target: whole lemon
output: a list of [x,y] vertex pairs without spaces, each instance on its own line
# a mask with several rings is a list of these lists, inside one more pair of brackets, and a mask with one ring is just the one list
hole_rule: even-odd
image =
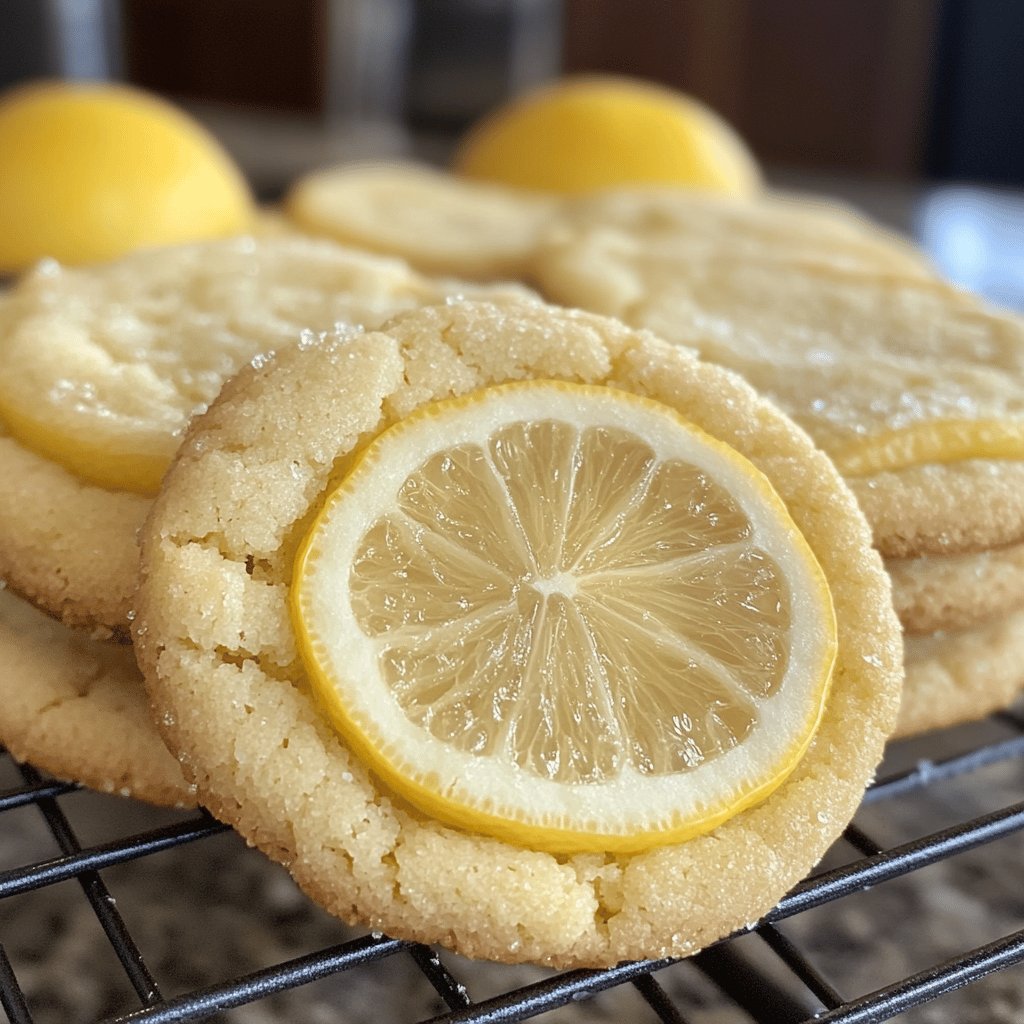
[[173,105],[132,87],[99,83],[46,82],[15,88],[0,99],[0,272],[14,272],[45,256],[73,264],[104,260],[136,248],[223,236],[246,230],[254,213],[251,195],[241,173],[217,141],[195,121]]
[[685,94],[647,82],[623,77],[569,77],[518,98],[478,123],[459,147],[454,158],[454,169],[467,176],[528,189],[561,193],[578,193],[628,184],[684,185],[739,196],[753,195],[760,187],[760,174],[756,161],[736,132],[712,110]]

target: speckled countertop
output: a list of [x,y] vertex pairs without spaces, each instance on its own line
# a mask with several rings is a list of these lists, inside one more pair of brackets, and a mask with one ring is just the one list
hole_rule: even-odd
[[[104,881],[165,998],[213,984],[342,942],[360,933],[328,918],[297,891],[287,874],[229,832],[103,871]],[[783,922],[780,927],[845,999],[860,996],[972,948],[1024,928],[1024,834],[1017,834]],[[0,938],[38,1024],[85,1024],[131,1011],[139,1005],[76,881],[69,881],[0,902]],[[361,1022],[425,1020],[445,1008],[409,956],[401,955],[271,997],[209,1019],[251,1023],[357,1024]],[[966,776],[863,808],[856,822],[881,846],[903,842],[1019,801],[1024,793],[1024,761],[1010,759]],[[915,1024],[1019,1024],[1024,1018],[1024,967],[1015,967],[913,1010],[898,1019]],[[61,804],[83,844],[103,843],[189,816],[83,792],[61,797]],[[695,968],[684,961],[656,975],[689,1024],[730,1024],[751,1019]],[[0,822],[0,871],[54,856],[56,851],[37,808],[6,812]],[[442,952],[442,961],[477,1001],[546,977],[545,970],[478,963]],[[632,986],[625,985],[593,999],[547,1013],[544,1022],[644,1021],[657,1019]],[[894,747],[884,772],[1009,736],[1005,726],[988,723]],[[747,936],[738,942],[753,960],[786,979],[759,939]],[[21,782],[12,764],[0,762],[0,789]],[[838,863],[855,855],[841,843],[829,858]]]

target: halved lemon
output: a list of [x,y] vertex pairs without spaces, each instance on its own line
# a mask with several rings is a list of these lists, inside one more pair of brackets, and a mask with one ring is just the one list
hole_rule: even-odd
[[723,118],[691,96],[654,83],[625,76],[587,75],[566,77],[519,96],[484,118],[461,142],[452,160],[455,171],[465,177],[541,192],[577,194],[626,185],[662,185],[679,186],[751,198],[761,190],[761,174],[755,159],[741,137]]
[[291,615],[312,686],[341,737],[388,786],[425,813],[452,825],[549,852],[634,851],[699,835],[768,795],[796,767],[821,717],[836,649],[836,627],[829,588],[816,559],[766,477],[738,452],[702,431],[668,406],[614,388],[534,380],[503,385],[428,405],[376,436],[325,502],[296,556]]
[[188,114],[153,94],[120,84],[76,81],[45,81],[18,87],[0,95],[0,274],[18,271],[47,256],[69,264],[98,263],[140,248],[230,236],[248,230],[254,214],[252,196],[239,168],[218,141]]

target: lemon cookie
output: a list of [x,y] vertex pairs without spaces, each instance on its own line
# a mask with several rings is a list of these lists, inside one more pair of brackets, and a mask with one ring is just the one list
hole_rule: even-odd
[[[1024,458],[1024,387],[1020,383],[1024,335],[1021,319],[984,309],[973,298],[939,282],[778,258],[766,260],[714,254],[706,259],[679,260],[671,245],[659,246],[642,235],[595,226],[547,248],[539,259],[538,280],[550,298],[621,317],[633,325],[649,328],[670,341],[696,348],[704,358],[735,370],[803,425],[860,492],[873,491],[873,501],[865,505],[879,549],[887,555],[905,556],[926,551],[974,550],[1023,538],[1024,493],[1011,486]],[[972,475],[974,498],[964,503],[954,483],[965,475],[956,465],[975,459],[989,462]],[[934,481],[926,502],[914,484],[924,474]]]
[[92,788],[165,805],[192,806],[195,802],[194,790],[185,782],[178,764],[165,747],[151,719],[148,701],[131,647],[99,642],[68,629],[10,593],[0,590],[0,740],[18,760],[27,761],[59,778],[79,782]]
[[878,547],[886,557],[905,559],[917,556],[975,552],[1015,544],[1024,537],[1024,460],[972,459],[950,462],[932,462],[847,479],[874,530]]
[[223,380],[251,358],[344,323],[373,325],[398,311],[463,293],[468,286],[422,278],[400,262],[343,249],[332,242],[293,236],[236,239],[139,253],[110,264],[72,271],[48,262],[19,281],[0,301],[0,345],[6,370],[0,379],[0,473],[0,575],[20,593],[70,624],[102,625],[122,632],[128,623],[137,557],[135,534],[190,416],[215,396]]
[[424,166],[395,164],[354,164],[316,172],[295,183],[285,202],[286,212],[306,230],[373,251],[400,256],[423,271],[486,280],[524,277],[541,232],[557,209],[556,201],[543,195],[509,189],[499,185],[464,181]]
[[908,736],[962,722],[973,721],[1010,704],[1021,693],[1024,684],[1024,610],[1019,608],[962,631],[938,632],[932,635],[908,637],[905,646],[906,679],[896,736]]
[[766,194],[753,201],[677,188],[617,188],[565,202],[545,238],[556,243],[563,233],[570,236],[578,227],[627,232],[661,248],[667,246],[681,260],[714,254],[771,261],[781,258],[815,264],[890,273],[917,279],[930,279],[936,276],[921,251],[902,238],[838,203],[796,195]]
[[962,630],[990,619],[995,619],[1024,606],[1024,545],[1017,544],[966,554],[922,556],[909,559],[887,559],[884,564],[893,582],[894,605],[906,633],[914,634]]
[[126,637],[138,559],[136,537],[151,504],[150,498],[135,494],[108,490],[91,485],[12,438],[0,421],[0,538],[0,575],[11,588],[69,624],[91,628],[96,638],[109,637],[112,632]]
[[[688,954],[764,913],[813,866],[853,814],[896,718],[902,650],[886,577],[862,516],[830,462],[785,417],[732,374],[651,337],[600,317],[539,306],[466,302],[404,314],[374,333],[333,337],[241,372],[192,426],[145,528],[135,643],[162,728],[206,806],[290,870],[304,890],[339,917],[483,958],[603,966],[628,958]],[[623,830],[607,829],[607,805],[587,811],[586,784],[630,772],[639,799],[674,775],[738,780],[745,772],[728,753],[756,735],[779,738],[784,767],[760,793],[726,787],[734,814],[698,823],[690,838],[643,833],[651,809]],[[449,745],[453,762],[479,764],[483,803],[467,815],[462,791],[439,792],[432,771],[389,760],[387,721],[397,701],[392,695],[347,722],[340,677],[352,672],[380,695],[391,678],[403,712],[390,720],[403,736],[418,717],[418,743]],[[508,810],[496,790],[511,773],[528,805],[534,790],[576,794],[540,826]],[[819,724],[801,756],[804,730],[776,732],[766,694],[783,692]],[[698,452],[680,462],[635,419],[649,404],[670,421],[663,433]],[[604,673],[626,675],[650,700],[603,708]],[[510,666],[540,665],[540,705],[503,681]],[[578,560],[574,569],[513,579],[515,564],[530,557]],[[679,673],[706,695],[684,714],[662,681]],[[812,683],[827,668],[831,615],[819,572],[831,589],[838,643],[829,689]],[[471,704],[479,684],[508,729],[499,740]],[[512,381],[515,400],[539,394],[543,414],[488,403]],[[661,573],[676,565],[691,584],[678,603],[663,598]],[[333,626],[328,606],[357,608],[358,632]],[[588,607],[596,647],[579,646],[578,610]],[[501,769],[496,748],[520,750],[524,767]],[[537,621],[537,643],[511,625],[521,614]],[[369,526],[350,556],[332,544]],[[757,545],[785,532],[788,555]],[[586,574],[597,565],[608,570],[596,592]],[[807,675],[802,685],[786,673],[791,656]],[[397,485],[404,513],[387,515]],[[338,509],[356,515],[353,533]]]

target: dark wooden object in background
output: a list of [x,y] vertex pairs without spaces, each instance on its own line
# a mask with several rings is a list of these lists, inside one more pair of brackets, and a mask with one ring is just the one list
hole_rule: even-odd
[[931,0],[709,0],[566,0],[565,63],[566,71],[604,71],[643,75],[698,95],[734,123],[764,162],[898,176],[916,175],[922,168],[929,112],[928,101],[939,3]]
[[318,110],[324,100],[323,5],[317,0],[169,0],[124,0],[123,11],[127,77],[134,83],[175,97],[290,110]]
[[[734,123],[764,163],[899,177],[917,177],[925,170],[940,0],[564,0],[564,70],[618,72],[650,78],[688,91],[703,99]],[[315,113],[324,108],[327,8],[323,0],[124,0],[127,75],[132,81],[173,97]],[[420,62],[409,71],[406,113],[422,129],[429,92],[416,74],[439,60],[414,48],[439,45],[425,30],[410,52]],[[465,66],[468,94],[483,97],[478,68]],[[421,0],[410,10],[422,16],[435,0]],[[457,131],[462,123],[455,116],[446,130]],[[459,63],[458,47],[443,56]]]

